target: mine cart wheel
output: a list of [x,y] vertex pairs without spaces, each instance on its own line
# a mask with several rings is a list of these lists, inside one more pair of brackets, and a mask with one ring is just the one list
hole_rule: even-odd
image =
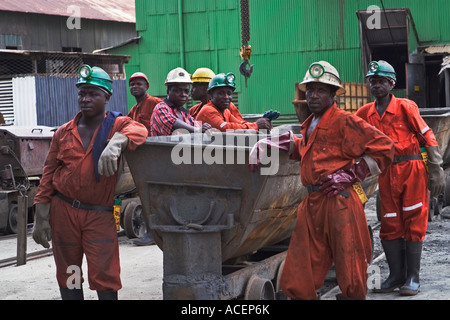
[[257,275],[253,275],[249,280],[246,289],[244,298],[247,300],[275,300],[275,291],[272,283],[270,280],[261,278]]
[[10,207],[8,216],[7,231],[9,233],[16,234],[17,232],[17,224],[18,208],[17,204],[11,204]]
[[135,201],[130,201],[132,202],[128,203],[124,211],[124,216],[123,220],[124,230],[127,237],[131,239],[133,238],[137,238],[141,237],[145,234],[146,230],[146,226],[145,221],[143,217],[143,212],[141,204]]
[[280,282],[284,267],[285,261],[284,259],[280,264],[278,268],[276,280],[275,292],[275,296],[276,300],[288,300],[288,298],[282,291],[281,286],[281,282]]
[[286,260],[283,260],[278,268],[276,282],[276,289],[275,291],[277,292],[281,291],[281,287],[280,282],[284,267],[285,261]]

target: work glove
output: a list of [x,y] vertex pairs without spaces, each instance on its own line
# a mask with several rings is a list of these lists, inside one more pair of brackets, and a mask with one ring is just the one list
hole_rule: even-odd
[[430,191],[430,197],[437,197],[439,194],[444,193],[445,187],[445,175],[443,169],[441,165],[443,162],[441,154],[439,152],[439,146],[435,146],[431,147],[425,147],[428,154],[428,159],[427,163],[429,175],[428,180],[428,188]]
[[49,221],[50,217],[50,209],[51,203],[35,203],[35,211],[34,226],[32,236],[35,242],[41,245],[46,248],[50,248],[49,241],[51,241],[52,234],[50,225]]
[[250,152],[249,157],[249,168],[251,172],[256,172],[258,167],[261,163],[261,159],[267,152],[267,148],[277,148],[291,153],[294,143],[294,139],[293,134],[290,130],[288,132],[279,136],[265,138],[260,140],[255,144]]
[[344,190],[355,183],[364,181],[366,177],[370,175],[370,170],[368,164],[363,158],[359,163],[355,163],[349,170],[343,170],[341,169],[321,179],[320,184],[320,191],[325,194],[329,197],[335,196],[339,194]]
[[267,111],[263,114],[263,118],[266,118],[270,120],[270,121],[275,120],[280,116],[280,112],[279,112],[276,110],[269,110]]
[[100,156],[98,164],[98,171],[100,175],[104,175],[108,177],[112,176],[117,171],[118,167],[118,160],[123,150],[125,150],[128,144],[129,140],[127,136],[119,132],[116,132],[108,143]]

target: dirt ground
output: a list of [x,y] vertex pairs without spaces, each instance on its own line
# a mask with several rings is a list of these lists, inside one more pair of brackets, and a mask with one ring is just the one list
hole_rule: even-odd
[[[429,223],[422,256],[421,281],[422,292],[413,297],[402,297],[396,292],[388,294],[377,294],[368,292],[367,300],[450,300],[450,261],[449,257],[450,241],[450,220],[438,216],[433,221]],[[139,247],[133,245],[132,241],[121,235],[120,241],[121,275],[123,287],[119,292],[119,299],[126,300],[162,300],[163,254],[157,246]],[[53,257],[49,256],[42,258],[28,261],[26,265],[20,266],[13,265],[0,268],[0,300],[56,300],[60,298],[55,276],[55,267]],[[381,268],[381,281],[388,276],[388,269],[384,256],[379,257],[382,251],[378,233],[380,229],[374,229],[374,258],[380,257],[373,263]],[[322,300],[335,300],[335,295],[340,292],[336,285],[335,276],[331,270],[323,288]],[[16,239],[12,239],[0,241],[0,260],[15,256],[16,252]],[[374,196],[366,206],[366,214],[369,225],[376,225],[378,222],[376,218]],[[95,291],[90,291],[86,282],[84,286],[85,300],[97,300]],[[28,236],[28,252],[38,251],[42,249]],[[85,263],[83,269],[86,275],[87,268]]]
[[[400,296],[397,290],[392,293],[385,294],[373,293],[369,290],[367,297],[368,300],[450,300],[450,219],[442,217],[445,216],[450,216],[450,206],[444,209],[443,215],[435,216],[433,221],[429,222],[423,245],[420,276],[421,284],[421,291],[418,295],[411,297]],[[381,281],[385,280],[390,272],[384,256],[383,251],[379,237],[379,227],[374,230],[374,252],[372,265],[376,265],[380,268],[381,276]],[[330,272],[323,289],[328,291],[322,297],[325,300],[331,300],[335,299],[335,295],[340,292],[332,272]],[[374,226],[378,224],[376,213],[375,197],[372,197],[366,205],[365,210],[368,224]],[[331,287],[335,287],[329,291]]]

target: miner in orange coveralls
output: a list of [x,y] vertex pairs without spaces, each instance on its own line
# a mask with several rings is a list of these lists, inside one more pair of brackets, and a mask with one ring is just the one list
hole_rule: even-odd
[[[192,76],[193,86],[192,84],[191,95],[192,99],[202,101],[189,109],[190,114],[195,118],[196,118],[201,109],[210,101],[210,97],[208,91],[209,83],[211,79],[215,76],[214,72],[208,68],[198,68]],[[244,121],[243,117],[236,106],[231,102],[228,108],[231,113],[236,119],[240,121]]]
[[198,68],[193,74],[191,78],[192,80],[191,96],[193,100],[201,101],[199,103],[191,107],[189,110],[190,115],[195,118],[200,111],[203,107],[205,105],[209,102],[210,98],[208,92],[208,88],[210,80],[216,75],[211,69],[207,68]]
[[[141,72],[136,72],[130,77],[129,81],[130,93],[136,98],[136,104],[131,109],[127,115],[134,120],[143,124],[148,129],[148,136],[151,136],[151,116],[156,105],[163,101],[159,98],[151,96],[146,92],[149,88],[149,82],[147,76]],[[133,240],[134,245],[145,246],[155,244],[154,240],[150,230],[150,224],[145,214],[144,217],[146,232],[142,237]]]
[[232,100],[232,94],[236,87],[234,82],[235,78],[234,74],[230,73],[227,74],[221,73],[212,78],[209,84],[208,90],[211,100],[201,108],[200,112],[196,115],[196,120],[205,123],[209,123],[214,128],[224,132],[228,130],[247,129],[259,130],[263,129],[270,130],[272,127],[270,120],[266,118],[260,118],[254,123],[245,121],[235,117],[231,112],[229,108]]
[[62,299],[82,300],[84,297],[81,285],[83,281],[81,267],[84,253],[86,255],[88,267],[88,278],[90,289],[97,291],[99,299],[117,299],[117,292],[121,287],[118,239],[113,211],[114,194],[117,181],[117,172],[119,157],[125,149],[134,150],[139,145],[144,143],[148,134],[145,126],[112,111],[105,115],[105,107],[112,94],[111,86],[112,82],[108,74],[101,68],[84,65],[79,68],[80,78],[76,85],[79,89],[78,100],[80,111],[74,119],[62,125],[54,134],[43,170],[43,174],[38,191],[34,199],[35,219],[33,240],[47,248],[51,239],[56,268],[57,279]]
[[[381,200],[381,225],[380,236],[390,270],[390,275],[375,292],[392,292],[395,288],[400,288],[400,295],[415,295],[420,291],[419,275],[422,244],[427,229],[429,197],[427,187],[431,190],[431,197],[437,197],[445,189],[444,173],[441,167],[442,160],[434,134],[420,115],[417,105],[411,100],[397,98],[389,92],[395,87],[396,75],[394,68],[385,61],[381,60],[369,64],[368,78],[372,94],[376,98],[375,102],[367,104],[358,110],[356,114],[387,135],[394,141],[395,155],[393,164],[384,170],[379,177],[379,192]],[[425,148],[428,154],[428,173],[421,154],[421,146]]]
[[302,138],[295,137],[291,155],[292,159],[301,161],[300,170],[302,184],[306,186],[308,194],[299,206],[296,223],[292,235],[281,279],[281,289],[288,297],[303,299],[318,299],[317,290],[321,287],[328,271],[334,262],[338,284],[342,292],[337,299],[364,299],[367,292],[367,268],[371,260],[371,242],[367,223],[361,200],[351,186],[362,181],[368,176],[377,174],[392,162],[393,152],[393,144],[392,140],[360,118],[337,107],[334,101],[335,96],[345,93],[337,70],[326,61],[319,61],[310,66],[299,89],[305,91],[307,104],[312,114],[302,125]]
[[160,98],[151,96],[146,92],[149,88],[149,82],[147,77],[144,73],[140,72],[136,72],[130,77],[129,81],[130,93],[134,96],[136,100],[136,104],[132,107],[128,114],[128,116],[134,120],[144,124],[148,131],[148,136],[152,135],[151,134],[151,117],[154,109],[156,105],[163,101]]

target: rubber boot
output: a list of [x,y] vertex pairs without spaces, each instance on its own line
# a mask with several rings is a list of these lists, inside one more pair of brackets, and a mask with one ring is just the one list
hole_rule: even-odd
[[146,226],[146,232],[144,236],[138,239],[134,240],[133,241],[134,244],[138,246],[146,246],[155,244],[152,234],[150,230],[150,224],[147,218],[145,218],[146,216],[144,215],[144,219]]
[[84,300],[84,296],[83,291],[82,289],[76,289],[60,288],[60,292],[62,300]]
[[406,257],[407,275],[407,279],[404,285],[400,289],[400,295],[406,295],[408,296],[415,295],[420,292],[420,284],[419,279],[420,265],[422,249],[422,242],[418,242],[406,241]]
[[97,293],[99,300],[118,300],[118,295],[117,291],[97,291]]
[[389,275],[387,279],[382,283],[379,289],[373,289],[372,291],[376,293],[387,293],[391,292],[400,287],[405,283],[406,279],[405,252],[405,240],[402,238],[398,239],[392,240],[381,240],[381,241],[389,268]]

